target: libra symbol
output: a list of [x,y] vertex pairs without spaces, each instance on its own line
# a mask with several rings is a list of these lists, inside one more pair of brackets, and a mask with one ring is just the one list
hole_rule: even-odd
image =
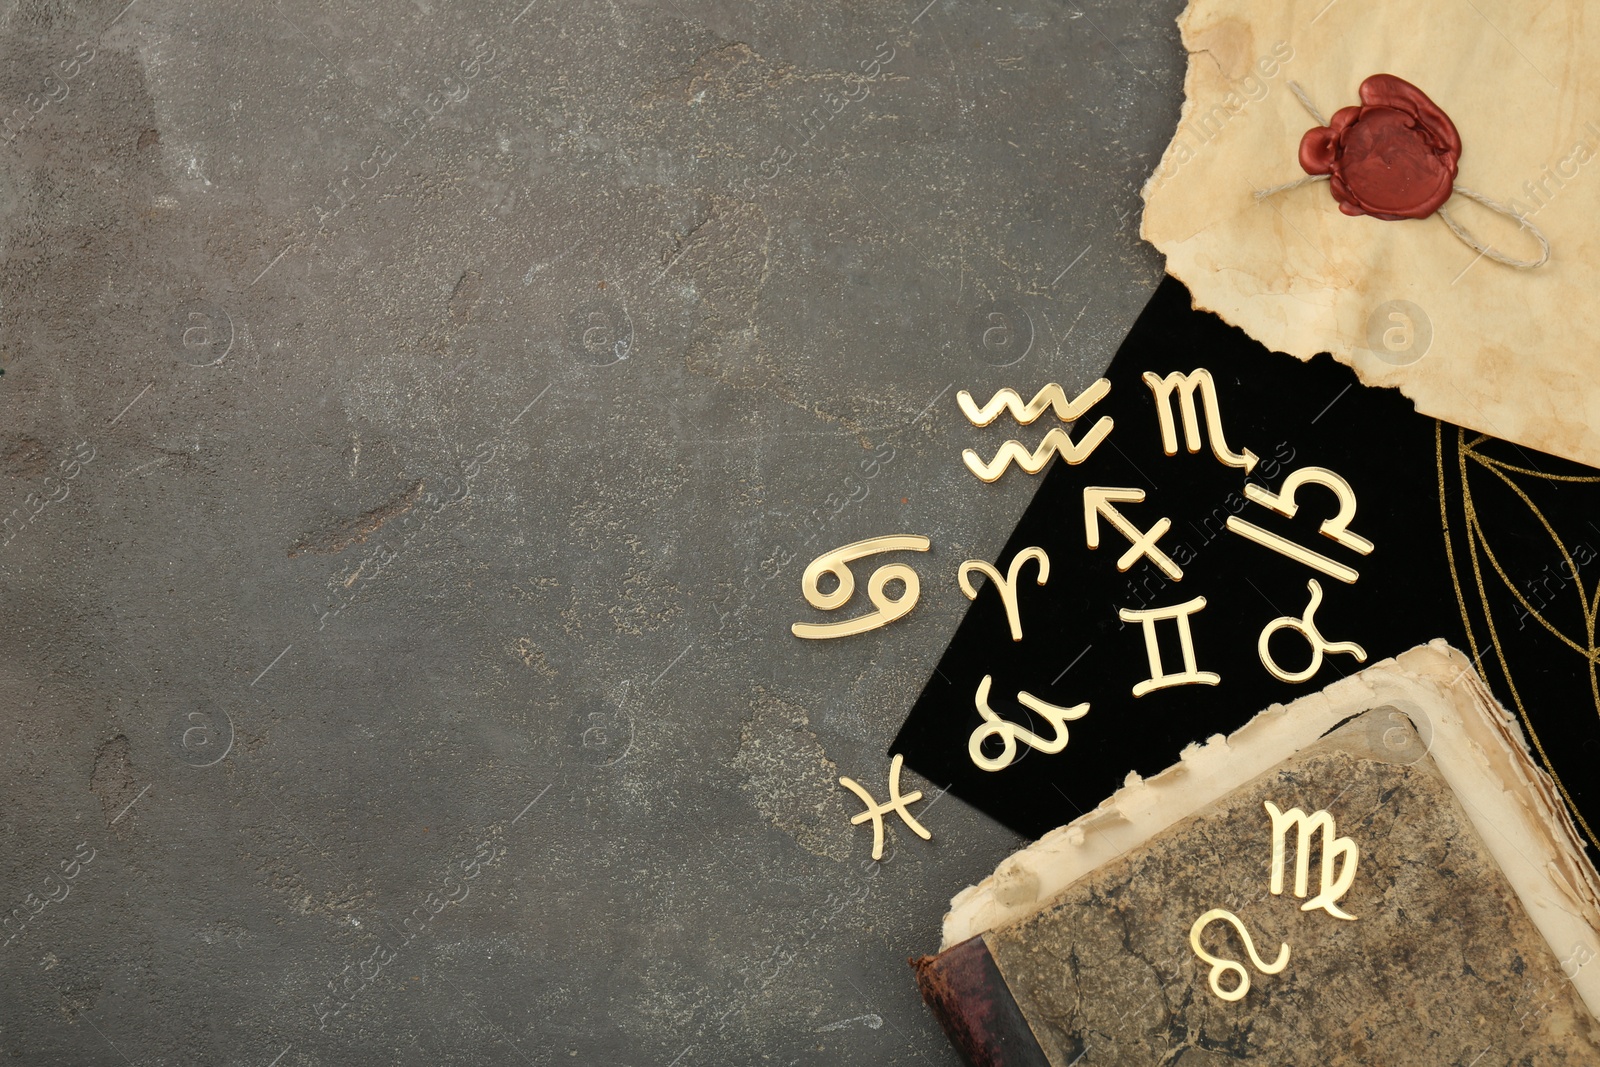
[[884,830],[883,816],[891,812],[897,813],[907,826],[924,840],[931,840],[931,833],[914,819],[905,807],[922,799],[923,795],[920,789],[904,796],[900,793],[900,775],[903,763],[903,755],[896,754],[892,760],[889,777],[889,801],[879,805],[870,793],[849,777],[839,777],[839,784],[854,792],[867,808],[851,819],[852,825],[858,825],[869,819],[873,822],[874,842],[872,856],[873,860],[881,860],[883,852]]

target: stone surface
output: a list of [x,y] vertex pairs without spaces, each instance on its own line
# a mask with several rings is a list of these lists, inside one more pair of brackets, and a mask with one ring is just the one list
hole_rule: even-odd
[[[1559,959],[1532,923],[1430,755],[1395,763],[1393,751],[1421,751],[1420,741],[1385,752],[1383,733],[1397,730],[1387,709],[1379,708],[1155,837],[1147,846],[1080,879],[1038,914],[985,935],[990,951],[1053,1064],[1101,1065],[1258,1063],[1280,1065],[1588,1064],[1600,1057],[1600,1028],[1562,972],[1588,962]],[[1271,893],[1273,834],[1266,801],[1285,812],[1326,810],[1360,851],[1354,883],[1335,905],[1355,918],[1342,920],[1295,895],[1296,834],[1289,832],[1282,894]],[[1190,949],[1190,926],[1214,908],[1236,915],[1269,967],[1288,944],[1286,967],[1270,974],[1253,967],[1237,932],[1222,920],[1210,922],[1200,944],[1215,957],[1240,962],[1250,982],[1243,998],[1230,1002],[1212,993],[1209,965]],[[1316,835],[1310,851],[1308,899],[1317,895],[1325,837]],[[1224,992],[1238,989],[1238,971],[1218,977]]]
[[[981,486],[960,465],[971,436],[953,394],[1093,381],[1160,277],[1159,257],[1135,235],[1138,194],[1178,116],[1183,63],[1172,0],[1142,5],[638,2],[178,3],[173,0],[19,0],[0,12],[0,262],[0,518],[18,512],[0,535],[0,905],[21,931],[0,950],[0,1060],[33,1065],[311,1065],[953,1063],[903,964],[932,937],[948,899],[1019,844],[924,780],[927,844],[890,825],[892,859],[876,869],[838,773],[885,795],[886,746],[964,609],[955,564],[997,551],[1033,489],[1029,478]],[[894,627],[843,642],[796,641],[800,570],[823,549],[893,531],[931,536],[920,606]]]

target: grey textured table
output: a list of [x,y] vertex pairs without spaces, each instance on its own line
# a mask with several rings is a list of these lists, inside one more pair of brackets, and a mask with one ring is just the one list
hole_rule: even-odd
[[[956,1060],[918,1000],[905,958],[934,948],[945,903],[1020,842],[912,773],[930,843],[890,820],[891,857],[876,866],[842,774],[885,796],[886,748],[966,605],[953,577],[959,560],[995,554],[1035,485],[1019,472],[983,486],[960,465],[974,435],[954,407],[955,389],[1082,387],[1098,375],[1160,276],[1157,256],[1137,240],[1138,189],[1178,120],[1184,57],[1173,21],[1179,4],[727,2],[192,3],[14,0],[0,11],[0,359],[0,698],[4,786],[0,817],[0,1060],[30,1065],[951,1064]],[[904,621],[846,641],[799,641],[800,570],[823,549],[890,532],[929,535],[921,603]]]

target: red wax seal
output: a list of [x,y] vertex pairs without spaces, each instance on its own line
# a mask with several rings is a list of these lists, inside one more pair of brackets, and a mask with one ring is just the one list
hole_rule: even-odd
[[1358,90],[1363,105],[1342,108],[1333,115],[1329,124],[1306,131],[1299,147],[1299,163],[1309,175],[1329,175],[1332,194],[1345,214],[1356,216],[1365,214],[1386,221],[1429,217],[1451,196],[1461,149],[1459,134],[1450,118],[1417,87],[1391,74],[1377,74],[1367,78]]

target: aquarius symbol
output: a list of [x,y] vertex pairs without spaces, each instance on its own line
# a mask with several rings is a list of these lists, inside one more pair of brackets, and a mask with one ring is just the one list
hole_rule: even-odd
[[[1018,740],[1044,753],[1053,754],[1062,751],[1068,743],[1068,733],[1065,722],[1084,718],[1091,706],[1086,702],[1069,708],[1050,704],[1024,691],[1018,693],[1017,700],[1026,707],[1044,717],[1055,728],[1055,737],[1047,740],[1025,728],[1002,718],[988,706],[992,677],[985,674],[977,690],[974,704],[985,722],[975,729],[969,740],[969,756],[980,769],[993,772],[1009,767],[1016,755],[1016,744]],[[995,735],[1001,739],[1003,749],[999,756],[991,758],[982,753],[982,744]]]
[[[1281,943],[1277,959],[1271,964],[1265,963],[1257,953],[1252,938],[1237,916],[1225,909],[1212,909],[1201,916],[1191,927],[1190,940],[1192,949],[1199,958],[1212,965],[1208,979],[1212,992],[1224,1001],[1235,1002],[1247,995],[1251,983],[1249,974],[1239,962],[1219,958],[1208,953],[1201,947],[1200,934],[1210,922],[1220,919],[1232,925],[1241,937],[1250,961],[1261,973],[1270,975],[1280,973],[1287,965],[1291,950],[1287,943]],[[1220,974],[1230,971],[1237,972],[1239,979],[1237,987],[1230,991],[1224,991],[1219,984]]]
[[1111,382],[1102,377],[1069,402],[1059,383],[1048,383],[1024,406],[1018,393],[1009,387],[997,391],[981,409],[976,405],[970,392],[964,389],[957,393],[957,402],[963,413],[974,426],[987,427],[1004,411],[1021,425],[1031,425],[1048,409],[1052,409],[1060,421],[1070,423],[1081,417],[1095,404],[1110,392]]
[[[1272,621],[1262,630],[1258,640],[1258,652],[1263,664],[1274,677],[1288,683],[1298,683],[1308,680],[1318,672],[1322,664],[1324,652],[1351,655],[1359,662],[1365,662],[1366,653],[1360,645],[1350,641],[1330,642],[1320,634],[1313,617],[1322,600],[1323,594],[1320,585],[1314,578],[1308,581],[1310,601],[1303,617],[1283,616]],[[1271,655],[1269,644],[1271,636],[1280,629],[1293,630],[1305,638],[1313,651],[1309,666],[1298,672],[1284,671]]]
[[[1079,464],[1088,458],[1111,431],[1115,422],[1108,416],[1103,416],[1077,442],[1059,426],[1050,429],[1033,453],[1015,439],[1003,442],[991,460],[985,461],[972,449],[963,450],[963,462],[972,473],[987,484],[998,480],[1014,462],[1028,474],[1038,474],[1055,455],[1060,454],[1071,465]],[[1005,388],[998,391],[980,408],[966,389],[957,393],[957,401],[964,415],[977,427],[989,426],[1004,411],[1022,425],[1031,425],[1047,410],[1052,410],[1060,421],[1070,423],[1080,418],[1110,392],[1110,381],[1102,377],[1069,402],[1059,383],[1049,383],[1024,405],[1015,389]]]
[[[808,603],[821,610],[835,610],[849,600],[855,589],[855,577],[847,564],[860,557],[891,551],[928,551],[932,542],[926,537],[918,535],[886,535],[848,544],[820,555],[808,565],[802,576],[802,592]],[[916,573],[909,565],[896,563],[880,567],[871,574],[867,596],[878,610],[874,613],[835,623],[793,623],[790,629],[795,636],[808,639],[824,639],[856,635],[888,624],[906,615],[917,604],[920,594],[920,583]],[[823,574],[834,574],[839,584],[831,593],[821,593],[818,583]],[[898,598],[892,598],[887,591],[888,583],[897,579],[904,583],[904,590]]]
[[1014,461],[1027,474],[1039,474],[1053,456],[1059,453],[1071,466],[1084,462],[1111,431],[1115,423],[1108,415],[1101,418],[1080,441],[1075,441],[1060,427],[1050,429],[1032,454],[1017,440],[1007,440],[1000,447],[992,460],[985,462],[974,449],[963,450],[964,463],[973,474],[986,483],[991,483],[999,479]]
[[1042,586],[1047,582],[1049,574],[1049,558],[1043,549],[1035,546],[1022,549],[1012,559],[1006,576],[1002,577],[995,567],[981,560],[968,560],[962,563],[958,573],[960,587],[969,600],[975,600],[978,592],[971,583],[969,575],[974,571],[987,575],[999,594],[1006,612],[1013,641],[1020,641],[1023,637],[1017,603],[1017,582],[1022,565],[1030,559],[1038,562],[1037,584]]
[[900,792],[900,777],[904,756],[896,754],[892,760],[889,777],[889,801],[880,805],[867,791],[851,778],[840,776],[839,784],[853,791],[866,806],[866,810],[850,819],[853,826],[870,819],[873,824],[874,842],[872,858],[877,861],[882,858],[884,834],[883,816],[891,811],[896,813],[909,828],[925,840],[931,840],[931,833],[911,816],[906,806],[922,799],[921,790],[902,796]]

